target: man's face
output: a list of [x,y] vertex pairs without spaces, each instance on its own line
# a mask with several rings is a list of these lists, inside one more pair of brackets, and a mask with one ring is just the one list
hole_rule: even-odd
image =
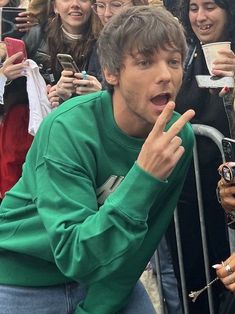
[[[114,115],[117,123],[121,129],[130,135],[142,137],[146,136],[150,131],[169,100],[175,100],[177,94],[181,85],[183,73],[182,62],[182,55],[178,50],[166,46],[166,50],[160,49],[151,56],[147,57],[141,54],[128,55],[124,57],[123,65],[118,76],[112,76],[115,80],[113,97]],[[109,81],[106,76],[107,81]]]

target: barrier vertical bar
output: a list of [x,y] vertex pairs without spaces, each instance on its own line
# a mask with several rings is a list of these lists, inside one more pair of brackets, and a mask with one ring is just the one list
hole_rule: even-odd
[[[200,176],[197,146],[196,140],[193,153],[193,156],[195,171],[197,194],[199,213],[200,224],[202,239],[203,254],[205,267],[206,282],[210,282],[211,280],[209,269],[210,268],[208,256],[208,250],[206,232],[205,222],[204,215],[204,209],[202,195]],[[193,128],[195,135],[209,137],[217,146],[221,153],[223,161],[224,159],[224,155],[223,153],[221,141],[224,136],[221,132],[212,127],[204,125],[194,124]],[[207,293],[208,293],[209,311],[210,314],[214,314],[214,305],[212,291],[211,287],[209,287]]]

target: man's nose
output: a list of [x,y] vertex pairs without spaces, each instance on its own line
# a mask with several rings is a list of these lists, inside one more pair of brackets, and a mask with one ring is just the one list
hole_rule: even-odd
[[163,61],[161,62],[160,62],[156,68],[156,73],[157,73],[156,77],[156,81],[159,82],[169,82],[171,80],[172,76],[171,72],[167,63],[168,62]]

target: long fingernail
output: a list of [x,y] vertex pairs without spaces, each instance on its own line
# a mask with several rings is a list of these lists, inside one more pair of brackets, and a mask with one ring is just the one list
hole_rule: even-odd
[[222,268],[222,264],[216,264],[211,266],[213,267],[211,268],[218,269]]

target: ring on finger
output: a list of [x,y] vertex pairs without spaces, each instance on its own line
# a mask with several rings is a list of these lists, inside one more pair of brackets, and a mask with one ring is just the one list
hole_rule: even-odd
[[229,275],[233,274],[233,271],[230,265],[228,263],[225,267],[225,269],[227,273],[227,275]]
[[224,186],[224,182],[220,181],[219,186],[222,187]]
[[232,274],[229,276],[229,280],[228,285],[230,285],[234,283],[235,283],[235,280],[233,275]]

